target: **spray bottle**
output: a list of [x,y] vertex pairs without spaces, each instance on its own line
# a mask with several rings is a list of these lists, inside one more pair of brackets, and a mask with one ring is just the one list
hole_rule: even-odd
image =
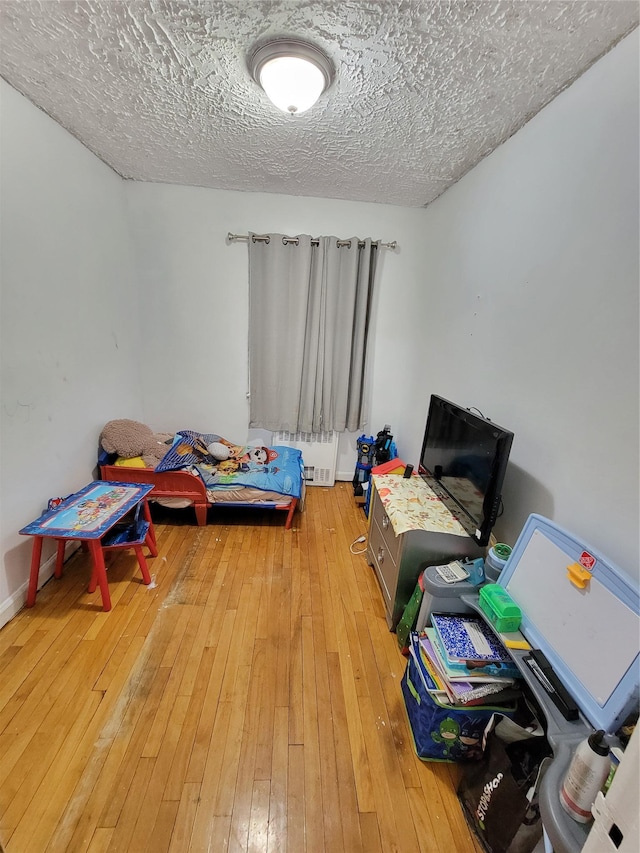
[[592,818],[591,807],[608,776],[610,769],[609,748],[604,739],[604,731],[599,729],[579,744],[565,776],[560,793],[560,801],[563,808],[575,821],[582,823],[588,823]]

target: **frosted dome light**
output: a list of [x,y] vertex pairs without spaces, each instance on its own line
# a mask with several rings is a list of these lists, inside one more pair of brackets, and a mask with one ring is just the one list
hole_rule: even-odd
[[254,80],[261,86],[273,104],[279,109],[292,115],[297,115],[311,108],[331,83],[333,78],[333,68],[329,59],[320,51],[312,45],[291,39],[283,39],[270,42],[257,49],[251,56],[249,67]]

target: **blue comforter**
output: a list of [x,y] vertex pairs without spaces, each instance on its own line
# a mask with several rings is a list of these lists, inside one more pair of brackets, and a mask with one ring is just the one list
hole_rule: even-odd
[[[182,430],[177,433],[173,444],[156,468],[158,472],[188,468],[196,471],[204,481],[206,488],[232,488],[240,486],[262,489],[300,498],[304,470],[301,452],[293,448],[282,446],[272,447],[235,445],[216,434],[204,434],[189,430]],[[215,460],[206,448],[213,443],[223,444],[227,449],[230,458],[220,461]]]

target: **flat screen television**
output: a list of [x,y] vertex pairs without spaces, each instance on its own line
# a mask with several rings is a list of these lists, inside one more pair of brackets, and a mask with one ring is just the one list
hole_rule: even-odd
[[470,536],[480,545],[487,545],[501,506],[501,492],[514,434],[486,418],[436,395],[431,395],[428,416],[419,465],[419,473],[445,501]]

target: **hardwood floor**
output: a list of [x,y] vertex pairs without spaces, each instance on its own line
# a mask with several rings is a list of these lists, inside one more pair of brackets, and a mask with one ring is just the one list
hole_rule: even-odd
[[159,554],[148,562],[156,586],[143,586],[133,553],[121,552],[108,568],[113,611],[101,612],[99,592],[88,595],[89,558],[79,551],[67,562],[63,579],[45,584],[32,610],[24,610],[0,631],[0,837],[7,853],[139,851],[256,851],[300,853],[449,851],[477,853],[482,849],[467,828],[455,794],[458,766],[418,761],[413,750],[400,689],[405,662],[387,628],[376,579],[364,556],[350,553],[350,544],[367,530],[365,515],[353,500],[351,484],[339,483],[333,489],[308,488],[305,512],[296,514],[293,531],[283,530],[283,513],[224,510],[210,513],[208,527],[195,527],[191,509],[164,515],[156,524]]

